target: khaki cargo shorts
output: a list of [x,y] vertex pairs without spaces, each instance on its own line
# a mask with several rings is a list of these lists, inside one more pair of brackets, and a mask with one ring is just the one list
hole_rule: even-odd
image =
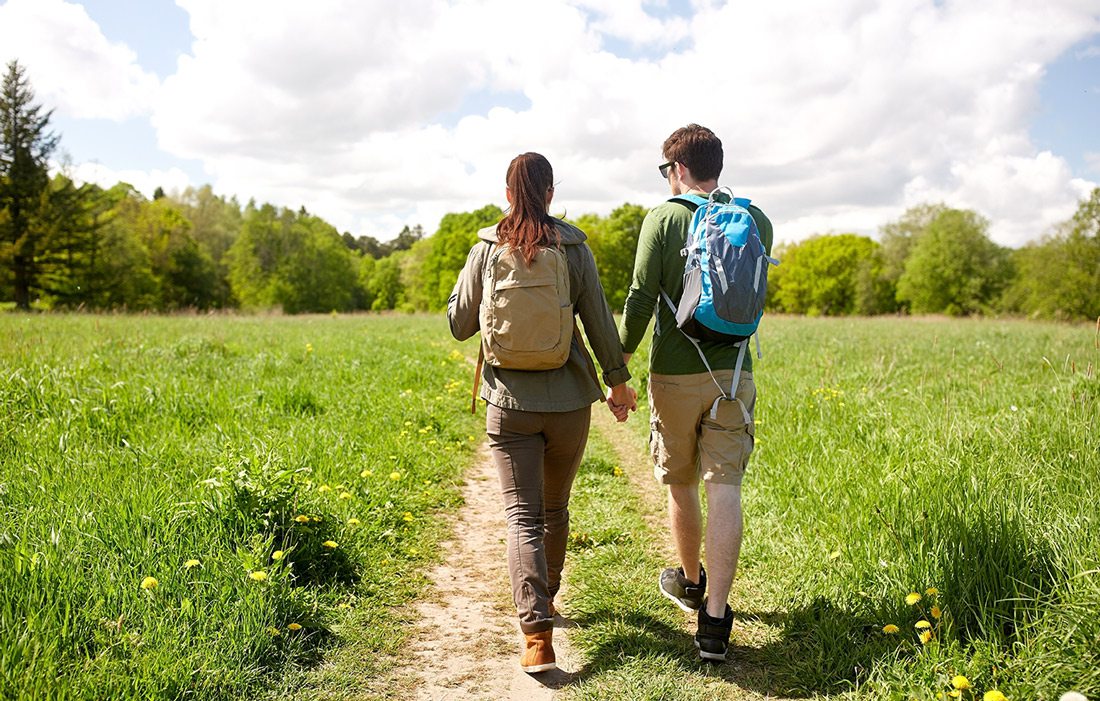
[[[710,415],[712,404],[721,394],[710,374],[670,375],[650,374],[649,385],[651,419],[650,448],[654,463],[654,475],[662,484],[690,484],[701,480],[734,485],[740,485],[754,444],[755,427],[753,417],[756,394],[752,373],[741,372],[736,395],[748,412],[749,421],[737,401],[719,401],[715,420]],[[733,377],[733,370],[715,372],[715,378],[728,390]]]

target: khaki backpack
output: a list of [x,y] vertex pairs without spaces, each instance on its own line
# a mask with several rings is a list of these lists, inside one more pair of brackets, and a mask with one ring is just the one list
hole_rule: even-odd
[[556,247],[541,247],[530,266],[526,265],[520,250],[506,244],[492,247],[483,281],[483,292],[479,315],[485,361],[498,368],[525,370],[548,370],[562,367],[568,359],[574,326],[567,261],[563,251]]
[[556,247],[542,247],[530,266],[526,266],[520,251],[508,245],[494,244],[490,251],[489,262],[484,272],[482,299],[479,310],[479,321],[482,335],[471,396],[471,413],[476,413],[476,409],[483,362],[505,369],[530,370],[549,370],[561,367],[568,361],[571,340],[575,339],[584,359],[587,370],[597,388],[601,386],[594,364],[573,317],[567,261],[564,251]]

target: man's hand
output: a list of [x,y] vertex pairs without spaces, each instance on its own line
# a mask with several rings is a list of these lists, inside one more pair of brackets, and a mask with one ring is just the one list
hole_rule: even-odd
[[636,391],[624,383],[613,387],[608,391],[607,402],[608,406],[618,422],[625,422],[630,412],[638,410],[636,401],[637,395]]

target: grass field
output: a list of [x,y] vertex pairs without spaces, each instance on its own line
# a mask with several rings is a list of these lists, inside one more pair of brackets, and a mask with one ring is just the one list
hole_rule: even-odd
[[[435,516],[457,506],[456,485],[483,434],[482,419],[468,414],[469,348],[451,342],[440,317],[149,317],[0,315],[0,698],[196,698],[283,697],[301,690],[302,670],[352,644],[360,646],[355,673],[369,678],[393,663],[405,629],[390,611],[416,594],[444,520]],[[576,487],[570,569],[586,675],[567,694],[582,698],[727,698],[732,684],[761,695],[936,699],[959,674],[971,682],[962,699],[996,688],[1010,699],[1053,699],[1070,688],[1100,698],[1100,351],[1092,328],[1015,322],[914,319],[845,320],[769,318],[761,331],[765,358],[758,362],[757,447],[746,482],[746,534],[736,594],[735,645],[753,664],[712,667],[695,662],[682,615],[652,591],[660,561],[653,543],[668,536],[646,526],[622,471],[644,471],[645,412],[630,419],[635,462],[624,461],[597,434]]]
[[[757,444],[745,487],[746,533],[734,603],[737,613],[734,642],[747,666],[712,669],[682,660],[692,653],[687,635],[669,636],[667,616],[650,602],[656,565],[632,540],[608,546],[607,562],[632,563],[626,581],[605,584],[594,570],[581,575],[582,607],[594,610],[592,602],[617,601],[601,620],[622,622],[630,634],[609,625],[582,627],[577,635],[600,672],[585,679],[583,698],[727,698],[732,684],[762,695],[814,696],[848,694],[859,698],[922,699],[951,698],[953,678],[962,674],[972,686],[958,696],[974,699],[995,688],[1011,699],[1055,699],[1070,688],[1100,698],[1100,351],[1092,328],[1012,322],[899,319],[848,320],[773,318],[761,329],[765,359],[757,363]],[[644,420],[632,424],[639,454],[649,429]],[[631,506],[603,522],[628,522],[636,518]],[[649,470],[641,456],[629,469]],[[582,570],[591,554],[578,554]]]
[[0,698],[239,698],[294,683],[288,671],[308,664],[327,648],[332,624],[351,617],[379,650],[399,646],[402,628],[386,618],[390,606],[406,601],[417,590],[416,563],[432,556],[431,544],[439,529],[433,511],[456,504],[455,484],[482,434],[477,419],[464,412],[471,372],[439,317],[187,318],[60,316],[0,316],[0,575]]

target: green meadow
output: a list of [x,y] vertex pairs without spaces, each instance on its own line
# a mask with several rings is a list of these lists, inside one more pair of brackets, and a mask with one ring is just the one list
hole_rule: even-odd
[[437,511],[457,506],[456,483],[483,431],[466,409],[471,372],[439,317],[182,317],[0,316],[0,599],[0,698],[240,698],[287,682],[287,671],[313,663],[330,644],[332,624],[352,618],[360,628],[377,632],[373,644],[385,647],[401,629],[387,612],[416,592],[418,564],[433,556]]
[[[640,516],[646,509],[614,475],[617,468],[648,473],[645,416],[629,425],[626,452],[594,441],[578,485],[599,485],[600,497],[575,492],[575,527],[606,546],[575,548],[574,606],[579,627],[573,638],[590,662],[575,690],[578,698],[703,699],[783,697],[914,699],[980,698],[996,690],[1010,699],[1056,699],[1069,689],[1100,698],[1100,339],[1093,327],[1015,322],[926,319],[823,319],[770,317],[760,329],[764,359],[757,361],[756,448],[745,483],[745,535],[734,597],[733,663],[716,667],[696,660],[691,637],[694,623],[656,594],[656,573],[669,564],[654,554],[653,537],[669,543],[667,533],[644,528]],[[964,676],[969,688],[955,689],[954,678]]]
[[[471,345],[453,343],[440,316],[172,317],[0,314],[0,698],[229,698],[300,695],[311,668],[352,645],[361,647],[355,674],[380,678],[399,660],[404,623],[393,611],[418,595],[449,513],[459,506],[458,485],[483,436],[482,417],[468,414]],[[968,700],[995,688],[1011,699],[1055,699],[1070,688],[1100,698],[1100,340],[1092,327],[1006,321],[769,318],[762,327],[763,360],[757,361],[757,445],[745,484],[746,535],[735,593],[734,663],[714,666],[696,660],[686,617],[658,596],[654,586],[668,535],[643,517],[648,507],[627,478],[647,475],[644,408],[615,438],[596,430],[575,490],[570,558],[572,637],[585,665],[565,697],[679,699],[764,697],[950,698],[952,677],[965,676],[971,686],[958,694]],[[632,368],[644,389],[644,351]]]

